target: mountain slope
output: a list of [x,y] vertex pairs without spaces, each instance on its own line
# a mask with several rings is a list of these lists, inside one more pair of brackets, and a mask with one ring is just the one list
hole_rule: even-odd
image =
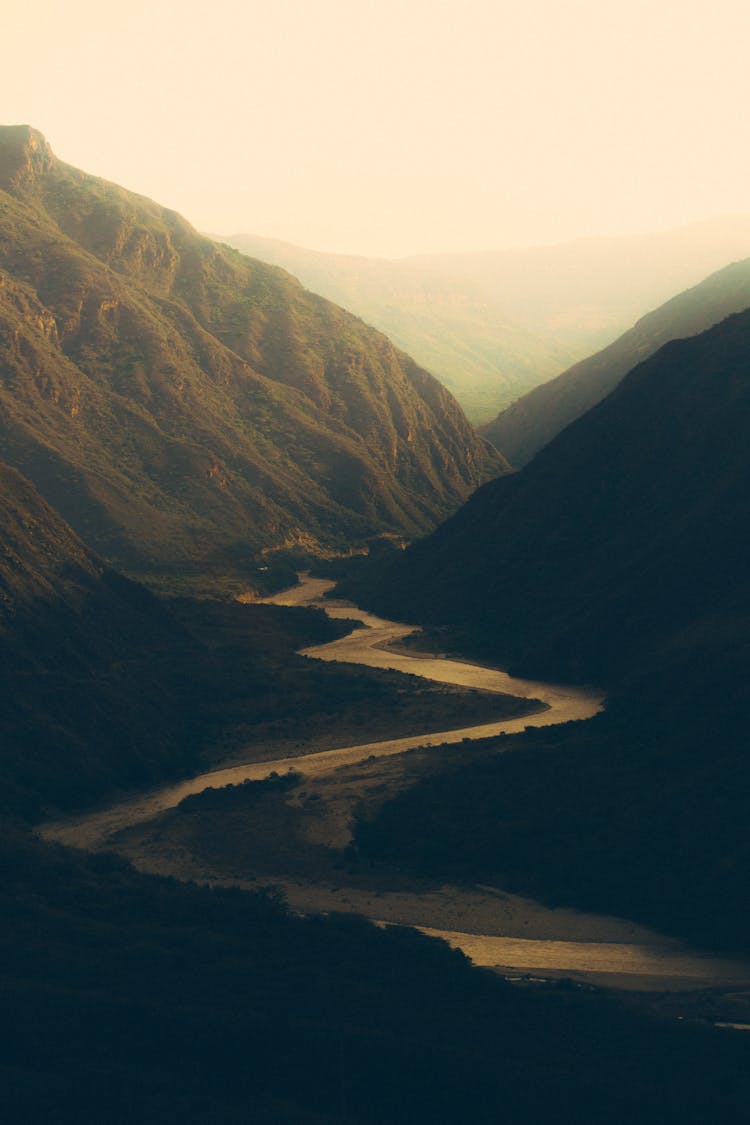
[[696,335],[730,315],[750,307],[750,258],[722,269],[691,289],[678,295],[640,320],[636,325],[608,347],[575,365],[552,381],[536,388],[503,411],[495,420],[483,429],[485,436],[504,451],[514,465],[522,466],[567,425],[604,398],[635,365],[656,351],[669,340]]
[[542,329],[526,327],[510,319],[498,299],[473,282],[471,277],[459,278],[413,261],[374,259],[313,251],[275,240],[240,233],[227,237],[228,244],[244,252],[287,269],[307,287],[352,311],[382,331],[438,377],[458,400],[474,424],[490,420],[500,407],[544,379],[551,378],[588,350],[572,341],[560,341]]
[[750,612],[750,584],[746,564],[750,511],[750,311],[732,317],[694,339],[672,342],[633,371],[606,400],[564,431],[519,473],[484,487],[450,520],[395,561],[378,591],[379,604],[412,619],[455,626],[488,653],[553,674],[611,680],[625,674],[631,661],[672,642],[681,632],[712,620],[734,622]]
[[476,424],[487,422],[517,398],[615,339],[639,316],[726,263],[750,254],[750,217],[740,216],[706,222],[652,235],[582,239],[558,245],[483,252],[423,255],[397,260],[372,259],[311,251],[278,241],[245,234],[230,235],[226,241],[237,248],[289,270],[307,286],[351,310],[386,333],[445,383]]
[[0,808],[36,812],[41,801],[59,805],[79,804],[119,785],[147,784],[168,770],[185,769],[192,760],[189,747],[192,736],[174,684],[160,673],[160,654],[166,651],[185,652],[187,636],[150,593],[111,570],[83,543],[19,473],[0,462],[0,523],[3,547],[0,556]]
[[385,531],[414,534],[430,527],[505,463],[472,430],[449,393],[379,333],[303,288],[291,276],[200,238],[182,218],[150,201],[61,164],[40,135],[26,126],[0,130],[0,431],[5,459],[20,468],[84,538],[109,558],[139,574],[227,571],[262,550],[296,542],[325,549]]
[[397,855],[399,866],[440,880],[490,883],[549,902],[631,917],[709,948],[750,949],[747,811],[750,793],[747,717],[750,700],[750,312],[746,310],[692,339],[671,342],[630,373],[609,397],[561,433],[516,475],[483,487],[453,519],[391,563],[368,598],[380,612],[444,627],[459,649],[510,664],[531,675],[600,683],[610,690],[607,711],[591,721],[498,742],[499,754],[404,796],[357,835],[358,854],[384,860]]

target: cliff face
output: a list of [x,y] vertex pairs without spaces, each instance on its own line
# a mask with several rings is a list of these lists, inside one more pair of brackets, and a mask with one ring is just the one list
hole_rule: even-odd
[[5,459],[23,470],[80,534],[107,557],[140,573],[211,572],[229,569],[241,558],[291,542],[326,550],[385,531],[420,534],[454,509],[479,483],[507,467],[501,457],[478,438],[447,391],[382,336],[343,310],[307,292],[291,276],[203,238],[173,211],[58,162],[39,133],[21,126],[0,131],[0,431]]
[[56,162],[51,149],[43,135],[36,130],[26,125],[20,125],[0,128],[0,186],[5,190],[21,190],[26,186],[34,182],[38,176],[52,170]]

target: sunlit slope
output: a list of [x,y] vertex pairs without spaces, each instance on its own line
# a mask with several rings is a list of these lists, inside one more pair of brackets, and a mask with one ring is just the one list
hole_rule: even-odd
[[694,339],[672,342],[632,371],[608,398],[568,428],[519,473],[484,487],[449,521],[394,562],[377,591],[377,605],[388,612],[456,628],[474,648],[540,673],[610,682],[691,630],[706,629],[717,639],[725,625],[733,630],[750,612],[750,577],[747,566],[750,514],[750,312],[735,315]]
[[0,433],[3,456],[29,476],[79,533],[105,556],[142,574],[225,571],[261,549],[296,543],[327,549],[389,530],[411,535],[428,529],[452,510],[482,481],[504,469],[504,461],[477,436],[448,392],[378,332],[303,288],[289,275],[201,238],[181,217],[148,200],[58,162],[42,136],[24,126],[0,130]]
[[750,307],[750,258],[726,267],[642,318],[636,325],[608,347],[577,364],[550,382],[538,387],[507,408],[483,430],[485,436],[502,449],[514,465],[521,467],[567,425],[604,398],[620,381],[628,371],[671,339],[694,336],[731,314]]
[[349,309],[385,333],[448,386],[474,424],[490,421],[499,408],[542,381],[552,377],[590,349],[574,340],[560,340],[542,328],[525,326],[509,317],[500,300],[468,277],[457,277],[412,260],[386,260],[316,252],[279,241],[246,234],[229,236],[229,243],[244,252],[289,270],[311,289]]
[[659,233],[613,238],[589,238],[553,245],[480,252],[433,254],[390,260],[316,252],[279,241],[246,234],[231,235],[227,240],[239,249],[292,271],[308,287],[353,311],[383,331],[445,383],[476,424],[486,423],[518,398],[616,339],[640,316],[727,263],[750,255],[750,216],[737,216],[711,220]]

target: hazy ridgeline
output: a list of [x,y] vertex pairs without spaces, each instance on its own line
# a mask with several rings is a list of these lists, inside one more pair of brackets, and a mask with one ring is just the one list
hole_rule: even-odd
[[[660,234],[614,238],[589,238],[552,246],[468,254],[433,254],[390,260],[319,252],[248,234],[230,235],[227,241],[241,251],[289,270],[311,289],[354,312],[383,331],[450,388],[474,424],[489,423],[499,410],[616,338],[644,313],[728,262],[750,253],[750,221],[742,217],[698,224]],[[511,462],[520,465],[510,431],[503,432]],[[746,306],[727,307],[715,319]],[[713,321],[703,320],[692,331],[708,327]],[[629,366],[644,357],[635,353]],[[497,447],[506,452],[502,439]]]
[[605,398],[631,369],[655,352],[668,341],[696,335],[734,313],[744,311],[750,304],[750,258],[727,266],[648,314],[612,344],[520,398],[482,429],[485,436],[505,452],[515,467],[521,467],[568,425]]
[[603,684],[610,691],[608,713],[560,737],[536,735],[523,755],[513,755],[406,797],[398,809],[384,810],[379,828],[363,828],[362,851],[384,856],[397,854],[444,877],[455,870],[476,880],[494,879],[559,902],[627,914],[706,944],[749,949],[746,812],[750,791],[746,725],[750,674],[750,582],[746,560],[750,517],[750,312],[743,312],[692,339],[673,341],[632,371],[609,397],[562,432],[518,474],[484,487],[432,536],[346,582],[348,591],[386,615],[404,614],[437,630],[438,644],[509,664],[523,674]]

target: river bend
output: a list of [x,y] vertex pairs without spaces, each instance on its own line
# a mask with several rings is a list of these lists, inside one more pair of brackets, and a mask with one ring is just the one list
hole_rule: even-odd
[[[447,887],[436,895],[380,895],[376,902],[345,887],[346,895],[337,894],[338,888],[307,886],[280,880],[293,909],[352,909],[382,923],[410,924],[461,949],[477,964],[495,968],[507,975],[569,976],[599,983],[638,988],[680,988],[750,986],[750,964],[692,953],[679,943],[629,921],[568,910],[551,910],[531,900],[505,894],[497,888],[472,889]],[[325,775],[368,759],[389,757],[417,747],[433,747],[592,717],[604,707],[603,694],[593,689],[518,679],[496,669],[443,657],[395,651],[390,647],[415,630],[414,626],[381,619],[348,603],[324,598],[334,583],[304,575],[299,585],[265,600],[276,605],[321,607],[331,618],[357,620],[364,626],[335,641],[301,650],[304,656],[408,673],[441,683],[539,700],[540,710],[522,717],[440,732],[367,743],[270,761],[256,762],[214,770],[119,803],[106,809],[43,824],[38,831],[44,838],[87,850],[102,850],[117,833],[150,820],[201,790],[265,778],[273,771],[299,770],[309,777]],[[493,898],[488,916],[485,891]],[[492,926],[492,932],[479,931],[483,924]]]

